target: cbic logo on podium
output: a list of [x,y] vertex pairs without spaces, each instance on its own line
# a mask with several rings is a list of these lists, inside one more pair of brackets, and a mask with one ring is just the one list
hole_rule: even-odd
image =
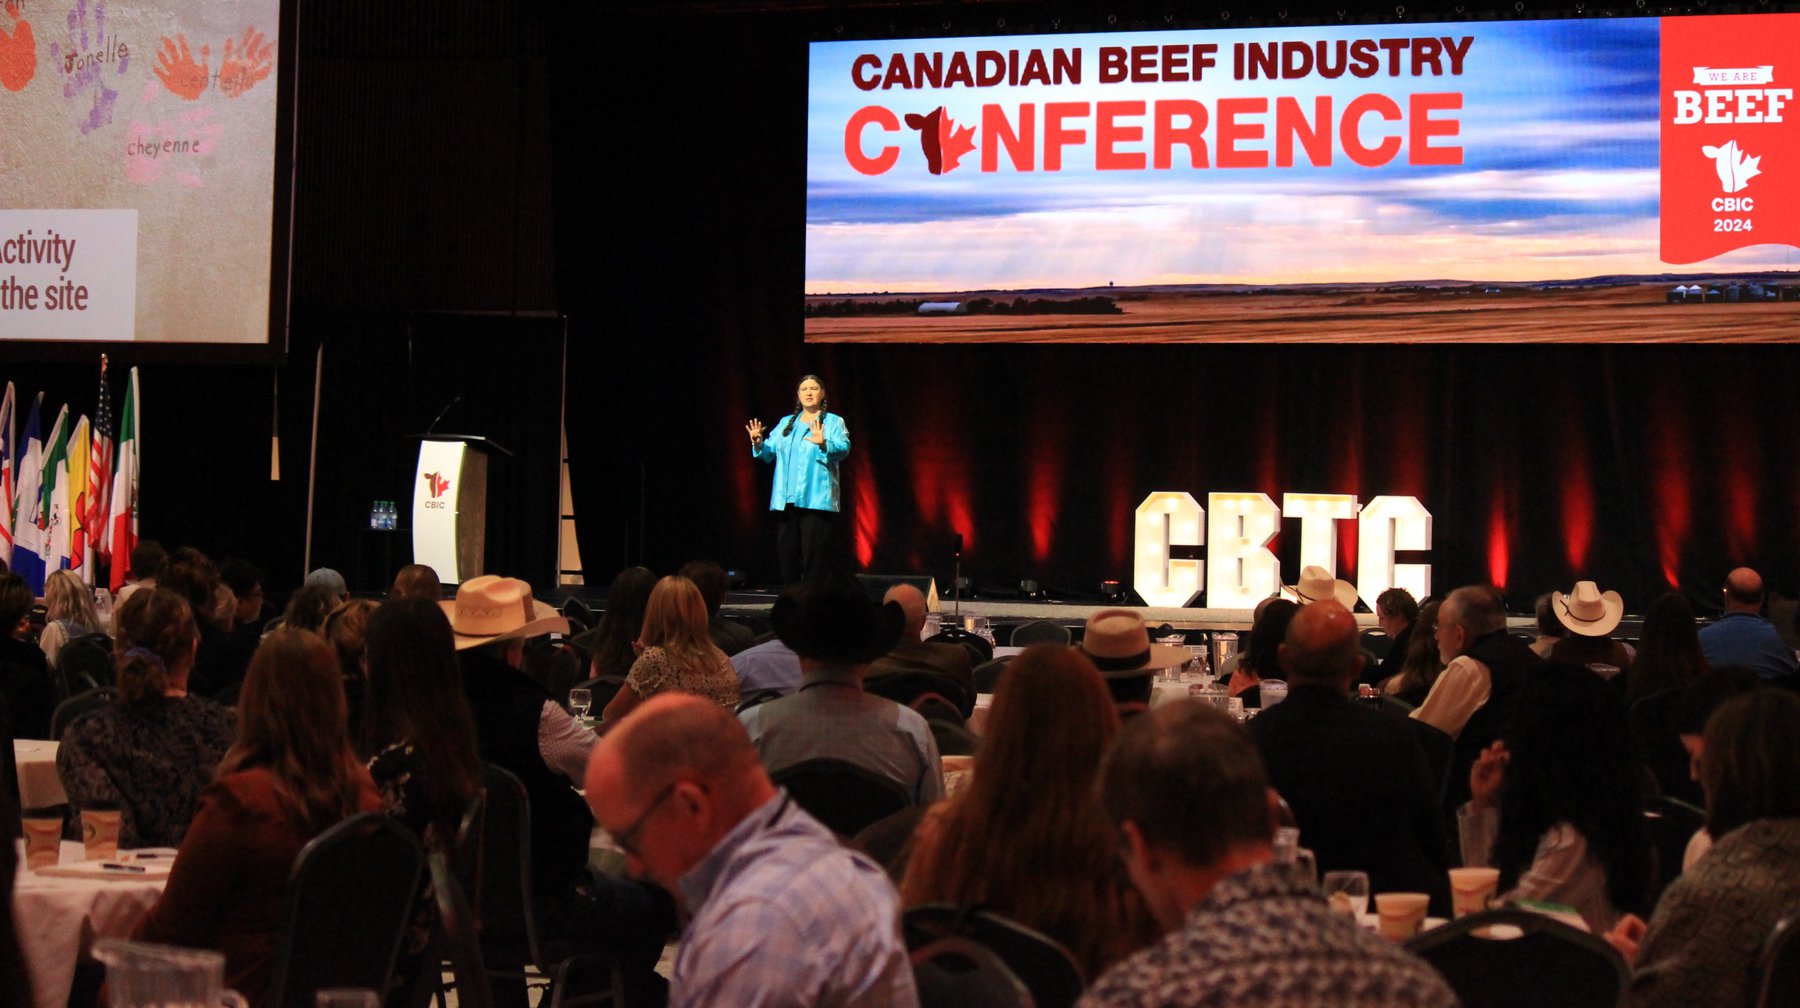
[[442,509],[446,507],[446,503],[441,499],[450,486],[450,481],[442,478],[440,472],[433,472],[422,475],[426,483],[432,499],[423,503],[426,508]]

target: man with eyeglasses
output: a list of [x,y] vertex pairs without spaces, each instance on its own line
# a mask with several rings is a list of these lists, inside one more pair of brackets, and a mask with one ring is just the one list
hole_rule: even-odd
[[597,820],[627,857],[632,872],[676,893],[692,916],[673,967],[669,1003],[676,1008],[706,1005],[917,1006],[917,996],[900,931],[898,896],[879,864],[842,846],[834,835],[772,784],[744,728],[728,711],[693,695],[669,693],[649,699],[597,745],[586,771],[586,796]]

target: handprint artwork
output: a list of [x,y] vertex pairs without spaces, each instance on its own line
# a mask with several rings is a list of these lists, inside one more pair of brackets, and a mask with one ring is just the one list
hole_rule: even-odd
[[253,27],[247,27],[244,32],[241,46],[234,52],[233,40],[226,39],[219,75],[220,88],[228,98],[236,98],[247,92],[257,83],[267,78],[272,70],[273,49],[262,33]]
[[185,35],[178,35],[173,40],[166,36],[162,38],[154,72],[170,92],[185,100],[196,100],[207,87],[210,47],[203,43],[197,63],[191,53]]
[[[35,39],[31,24],[21,16],[20,7],[16,0],[8,0],[2,5],[6,18],[0,18],[0,87],[13,92],[20,92],[35,74],[36,64]],[[10,22],[12,31],[6,30]]]
[[130,65],[129,48],[116,40],[109,40],[106,29],[106,3],[99,0],[90,8],[87,0],[76,0],[75,6],[67,12],[67,44],[52,41],[51,46],[52,65],[62,69],[64,76],[63,94],[79,129],[84,135],[112,122],[118,91],[107,85],[107,78],[122,79]]

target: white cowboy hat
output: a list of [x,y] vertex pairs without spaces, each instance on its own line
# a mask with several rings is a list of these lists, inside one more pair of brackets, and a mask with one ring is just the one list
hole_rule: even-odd
[[569,622],[551,606],[533,599],[530,585],[523,580],[493,575],[483,575],[462,582],[453,601],[438,602],[451,623],[456,649],[461,650],[499,641],[531,637],[554,632],[568,633]]
[[1600,592],[1594,581],[1578,581],[1569,595],[1558,592],[1552,594],[1552,608],[1560,622],[1574,634],[1592,637],[1607,637],[1618,626],[1623,614],[1623,600],[1617,591]]
[[1331,573],[1322,567],[1313,565],[1304,567],[1296,585],[1284,586],[1284,591],[1291,593],[1299,604],[1306,605],[1316,601],[1335,600],[1348,610],[1354,611],[1358,598],[1358,592],[1354,585],[1342,579],[1334,579]]
[[1087,621],[1079,650],[1092,661],[1105,678],[1128,678],[1182,665],[1190,659],[1190,653],[1183,647],[1151,644],[1147,627],[1141,614],[1133,610],[1116,608],[1097,611]]

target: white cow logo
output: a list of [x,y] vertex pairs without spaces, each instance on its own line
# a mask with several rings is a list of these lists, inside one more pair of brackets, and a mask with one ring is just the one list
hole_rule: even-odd
[[1761,173],[1759,166],[1760,157],[1745,155],[1739,149],[1734,139],[1718,146],[1703,145],[1702,154],[1713,160],[1724,193],[1736,193],[1745,188],[1750,179]]

